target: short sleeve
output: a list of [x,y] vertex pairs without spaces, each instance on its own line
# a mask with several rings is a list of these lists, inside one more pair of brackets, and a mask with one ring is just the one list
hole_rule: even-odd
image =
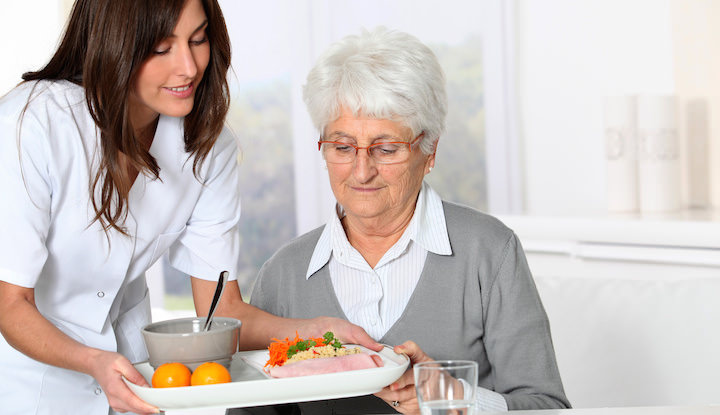
[[19,112],[8,111],[9,103],[5,102],[0,108],[0,187],[2,194],[0,205],[0,280],[13,284],[30,288],[35,286],[48,256],[48,252],[45,244],[50,223],[52,188],[48,165],[49,153],[47,146],[47,133],[37,118],[29,111],[24,113],[21,124],[18,120]]
[[169,251],[169,261],[173,267],[189,275],[206,280],[216,280],[220,272],[225,270],[230,273],[230,280],[236,279],[239,256],[239,246],[240,240],[238,227],[240,215],[238,148],[233,134],[226,127],[219,137],[210,156],[205,162],[209,164],[200,196],[183,232]]

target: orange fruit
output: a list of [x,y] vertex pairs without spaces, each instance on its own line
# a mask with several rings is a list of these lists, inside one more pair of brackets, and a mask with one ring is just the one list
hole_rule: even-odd
[[192,374],[190,382],[191,386],[224,383],[231,382],[231,376],[228,370],[221,364],[214,362],[206,362],[197,367]]
[[156,369],[151,379],[152,386],[156,388],[176,387],[191,386],[191,371],[184,364],[172,362],[174,363],[167,363],[163,364]]

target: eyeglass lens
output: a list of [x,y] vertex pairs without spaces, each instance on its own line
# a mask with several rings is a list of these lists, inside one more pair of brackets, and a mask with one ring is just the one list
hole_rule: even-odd
[[324,157],[328,163],[352,163],[355,159],[359,150],[366,150],[371,158],[377,163],[384,164],[400,163],[405,161],[409,158],[410,152],[410,147],[409,143],[380,143],[374,144],[366,148],[354,146],[350,144],[335,142],[329,142],[322,145]]

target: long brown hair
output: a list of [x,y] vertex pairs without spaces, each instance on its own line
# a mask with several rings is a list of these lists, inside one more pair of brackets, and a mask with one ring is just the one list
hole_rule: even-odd
[[[156,161],[135,135],[129,119],[128,97],[140,66],[149,57],[157,44],[171,35],[187,0],[76,0],[59,47],[45,67],[37,71],[23,74],[23,81],[46,80],[66,80],[84,86],[87,105],[100,133],[101,157],[99,169],[90,185],[90,193],[95,215],[93,222],[99,220],[106,232],[112,228],[124,234],[123,224],[127,214],[128,193],[132,185],[131,179],[120,160],[120,152],[137,171],[159,178],[160,170]],[[193,173],[198,177],[200,168],[220,133],[230,104],[229,91],[226,75],[230,65],[231,48],[224,17],[216,0],[201,0],[209,22],[206,31],[210,47],[210,60],[195,95],[194,107],[184,120],[184,138],[185,150],[193,160]]]

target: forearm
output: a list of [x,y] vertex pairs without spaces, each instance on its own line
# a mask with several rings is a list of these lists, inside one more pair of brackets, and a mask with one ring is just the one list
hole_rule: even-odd
[[[243,301],[237,281],[229,281],[226,286],[221,299],[217,307],[215,315],[236,318],[242,322],[240,340],[240,349],[245,350],[262,349],[268,346],[272,338],[292,337],[302,326],[306,332],[312,324],[311,320],[291,319],[278,317],[266,312]],[[207,314],[215,287],[215,282],[192,278],[192,284],[196,310],[199,317]],[[316,329],[311,333],[298,333],[305,336],[311,335],[316,336]]]
[[245,303],[234,309],[243,323],[240,339],[240,348],[244,350],[265,349],[274,337],[280,339],[287,337],[293,338],[297,332],[302,338],[311,336],[315,337],[320,336],[319,329],[311,329],[308,326],[312,325],[312,321],[307,320],[283,318],[275,316],[249,304]]
[[[236,281],[227,282],[224,292],[217,309],[216,315],[236,318],[242,322],[240,340],[240,349],[245,350],[263,349],[267,347],[273,338],[295,337],[295,332],[302,337],[321,337],[327,331],[332,331],[340,341],[362,345],[376,351],[381,350],[382,346],[369,337],[365,331],[361,328],[341,319],[326,317],[318,317],[311,319],[296,319],[279,317],[264,311],[243,301]],[[197,314],[202,317],[207,314],[215,288],[215,282],[192,278],[193,295]]]
[[100,351],[84,345],[72,339],[47,320],[37,309],[34,302],[33,290],[12,285],[4,282],[0,282],[0,332],[9,344],[24,354],[36,360],[47,364],[85,373],[89,373],[89,356]]

